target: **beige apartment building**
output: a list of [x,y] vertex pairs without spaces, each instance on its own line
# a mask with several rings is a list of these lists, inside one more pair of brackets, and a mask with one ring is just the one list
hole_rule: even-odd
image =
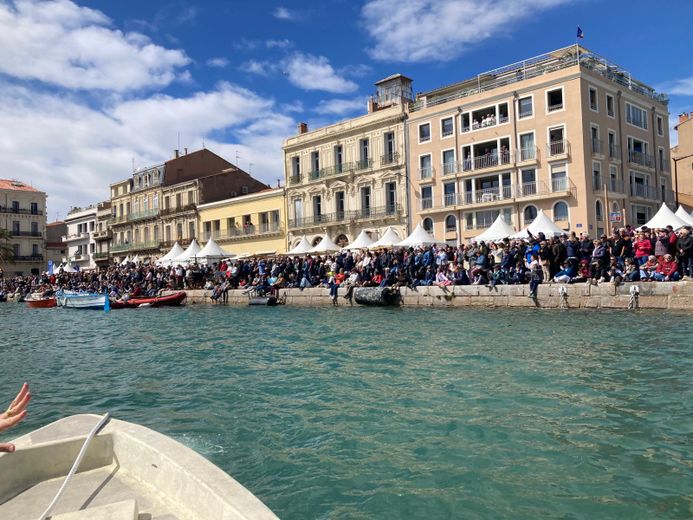
[[111,204],[110,200],[101,202],[97,204],[96,222],[96,227],[93,236],[95,244],[95,251],[92,256],[97,267],[103,268],[108,266],[109,258],[109,244],[112,237],[112,232],[109,226],[109,221],[112,217]]
[[46,212],[46,194],[20,181],[0,179],[0,228],[7,230],[9,234],[9,244],[14,252],[13,262],[0,266],[5,274],[38,274],[47,270],[47,262],[45,254]]
[[377,93],[369,102],[367,114],[311,131],[304,122],[300,124],[298,135],[285,140],[283,146],[286,184],[288,247],[293,247],[304,234],[314,244],[323,233],[327,233],[339,245],[352,241],[363,229],[371,233],[373,238],[378,238],[390,224],[404,237],[406,232],[406,184],[404,123],[406,118],[406,105],[412,99],[410,79],[398,74],[376,83]]
[[693,112],[680,114],[678,123],[675,127],[678,137],[678,144],[671,149],[672,169],[674,180],[674,190],[676,194],[677,204],[681,204],[690,212],[693,208]]
[[528,225],[541,209],[562,228],[595,236],[608,231],[611,225],[644,224],[663,202],[674,203],[669,163],[667,98],[632,77],[627,71],[584,48],[575,45],[490,71],[462,82],[418,95],[410,107],[408,128],[413,224],[420,222],[438,237],[454,245],[480,234],[500,213],[517,231]]

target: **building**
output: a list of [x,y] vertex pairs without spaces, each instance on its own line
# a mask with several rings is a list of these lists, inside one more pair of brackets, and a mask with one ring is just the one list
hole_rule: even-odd
[[60,266],[67,253],[67,246],[65,242],[63,242],[63,237],[67,235],[67,226],[64,221],[57,221],[46,224],[46,238],[45,242],[46,258],[46,265],[52,263],[53,266]]
[[198,206],[200,224],[199,235],[204,242],[212,238],[225,250],[238,255],[256,255],[274,253],[282,254],[286,252],[286,220],[284,188],[267,189],[252,194],[244,195]]
[[46,194],[20,181],[0,179],[0,228],[7,230],[11,246],[14,252],[14,263],[0,266],[6,274],[38,274],[46,270],[45,236],[46,228]]
[[668,146],[667,99],[620,67],[582,47],[575,45],[493,70],[458,83],[418,95],[410,107],[408,126],[412,211],[416,221],[453,245],[479,235],[500,213],[518,230],[529,224],[541,209],[564,229],[596,235],[609,231],[609,218],[621,223],[644,224],[663,202],[673,202]]
[[412,98],[410,79],[398,74],[376,83],[376,95],[369,101],[367,114],[309,132],[306,123],[299,124],[298,135],[285,140],[283,147],[285,168],[289,247],[293,247],[305,234],[313,244],[325,231],[339,244],[350,242],[364,229],[377,239],[388,226],[393,226],[403,238],[406,232],[407,207],[406,203],[405,132],[406,107]]
[[119,261],[128,256],[136,256],[142,260],[158,257],[178,240],[184,246],[197,236],[198,222],[197,205],[255,192],[268,188],[266,184],[258,181],[245,172],[209,150],[204,149],[193,152],[180,154],[176,149],[172,159],[161,164],[137,170],[133,173],[132,178],[111,184],[111,217],[108,224],[111,234],[109,253],[110,258]]
[[96,205],[91,205],[84,208],[74,208],[69,211],[65,219],[65,223],[67,228],[66,234],[62,240],[66,245],[66,254],[63,260],[68,263],[74,268],[79,268],[79,270],[90,270],[96,267],[93,255],[96,251],[96,243],[93,235],[96,229],[97,211]]
[[678,123],[675,127],[678,137],[678,144],[671,149],[672,169],[674,180],[674,189],[676,197],[676,204],[685,206],[690,211],[693,207],[693,112],[680,114]]
[[111,201],[105,201],[97,204],[96,219],[96,228],[93,234],[93,238],[96,249],[92,256],[97,267],[104,268],[108,266],[109,258],[109,243],[112,237],[112,232],[109,226],[109,220],[112,218]]

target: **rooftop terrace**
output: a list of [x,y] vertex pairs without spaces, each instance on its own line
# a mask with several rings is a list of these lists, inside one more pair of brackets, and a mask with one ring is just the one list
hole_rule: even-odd
[[612,81],[623,87],[660,103],[668,104],[668,96],[658,93],[651,87],[634,79],[627,70],[579,45],[572,45],[561,49],[479,74],[475,77],[454,84],[417,95],[417,99],[410,104],[410,111],[414,112],[423,108],[438,105],[522,81],[556,71],[579,65]]

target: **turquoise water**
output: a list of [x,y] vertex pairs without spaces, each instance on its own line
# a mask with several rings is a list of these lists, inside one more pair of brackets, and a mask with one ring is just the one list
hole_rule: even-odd
[[15,435],[73,413],[110,411],[115,417],[140,423],[174,437],[221,466],[285,519],[448,518],[690,518],[693,514],[693,343],[690,314],[524,310],[346,309],[188,307],[179,309],[143,309],[103,312],[29,308],[16,304],[0,304],[1,407],[26,379],[34,394],[29,417]]

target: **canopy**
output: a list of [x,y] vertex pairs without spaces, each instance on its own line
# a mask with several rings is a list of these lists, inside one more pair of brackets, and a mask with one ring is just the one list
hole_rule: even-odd
[[131,261],[136,264],[140,262],[140,259],[138,254],[136,254],[134,258]]
[[678,210],[675,213],[675,215],[685,222],[690,226],[693,226],[693,215],[687,212],[683,207],[684,206],[679,206]]
[[202,249],[196,254],[197,261],[202,264],[207,264],[217,262],[223,259],[233,257],[234,255],[225,251],[211,238]]
[[322,237],[321,241],[318,244],[308,251],[308,253],[325,253],[336,252],[340,250],[340,247],[335,244],[326,232]]
[[388,227],[382,237],[370,245],[368,249],[391,248],[401,241],[401,237],[397,233],[392,227]]
[[670,224],[675,230],[688,225],[688,223],[679,217],[667,207],[665,203],[662,203],[662,205],[658,211],[651,220],[639,228],[637,229],[641,229],[646,226],[650,229],[661,229],[665,228]]
[[307,253],[312,247],[310,243],[307,239],[305,235],[301,239],[299,243],[293,249],[289,250],[286,254],[290,256],[303,255]]
[[119,264],[122,266],[126,265],[131,262],[129,255],[125,257],[125,259]]
[[179,264],[183,265],[188,263],[195,262],[201,250],[201,248],[196,239],[193,239],[191,243],[181,255],[171,260],[171,263],[176,265]]
[[412,233],[405,239],[394,245],[397,247],[411,247],[435,245],[440,244],[444,245],[445,243],[438,240],[433,235],[429,233],[422,227],[421,223],[419,223]]
[[158,264],[167,266],[170,265],[171,261],[175,258],[181,255],[184,251],[177,241],[176,241],[174,245],[170,251],[156,262]]
[[63,272],[68,273],[74,273],[78,272],[77,270],[73,268],[71,264],[68,262],[61,266]]
[[485,231],[473,239],[477,242],[483,241],[486,242],[495,242],[511,236],[516,233],[510,224],[507,224],[502,214],[499,214],[493,224]]
[[528,230],[535,238],[539,233],[543,233],[547,237],[563,234],[565,231],[557,226],[544,212],[540,209],[536,217],[528,227],[517,233],[512,235],[511,238],[528,238],[529,236]]
[[346,250],[350,250],[365,249],[372,245],[373,241],[366,232],[365,230],[362,230],[355,240],[342,249]]

